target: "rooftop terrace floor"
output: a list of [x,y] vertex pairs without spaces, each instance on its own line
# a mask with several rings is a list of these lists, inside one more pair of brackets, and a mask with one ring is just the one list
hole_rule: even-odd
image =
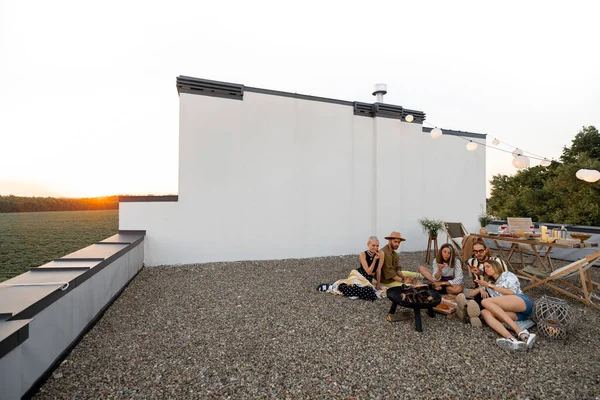
[[[600,394],[600,312],[569,299],[578,315],[579,325],[565,341],[554,341],[540,337],[532,350],[526,353],[510,353],[495,346],[497,335],[488,328],[478,329],[454,319],[423,317],[424,333],[415,332],[413,321],[386,322],[390,303],[386,298],[373,302],[344,298],[315,291],[317,284],[345,277],[351,269],[358,267],[358,255],[312,259],[215,263],[185,266],[145,268],[76,347],[36,395],[40,398],[261,398],[380,398],[389,396],[403,398],[598,398]],[[401,264],[413,271],[424,258],[424,252],[401,253]],[[545,294],[558,297],[556,293],[543,289],[529,293],[534,300]],[[598,282],[598,268],[593,268],[594,280]]]

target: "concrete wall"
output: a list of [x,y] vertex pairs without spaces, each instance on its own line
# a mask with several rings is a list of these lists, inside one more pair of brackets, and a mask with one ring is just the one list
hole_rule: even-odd
[[485,147],[467,153],[464,140],[455,136],[444,136],[435,141],[422,131],[422,125],[389,118],[354,116],[352,106],[260,93],[244,92],[244,101],[184,93],[180,94],[180,120],[179,201],[174,203],[120,203],[120,229],[146,229],[145,265],[171,264],[234,260],[296,258],[356,253],[364,247],[368,235],[378,235],[382,239],[393,230],[400,230],[408,240],[401,247],[405,250],[423,250],[428,242],[416,221],[423,216],[463,222],[470,229],[476,230],[480,205],[485,204]]
[[18,399],[31,388],[38,379],[43,376],[64,351],[72,344],[98,314],[142,268],[144,255],[143,244],[141,243],[136,246],[45,308],[35,315],[29,325],[29,338],[0,359],[0,399]]

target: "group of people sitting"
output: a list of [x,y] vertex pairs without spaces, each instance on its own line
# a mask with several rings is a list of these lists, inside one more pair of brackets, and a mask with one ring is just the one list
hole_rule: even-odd
[[[527,320],[533,310],[533,303],[522,291],[517,276],[509,271],[504,261],[493,256],[490,250],[482,240],[471,243],[472,257],[462,261],[450,244],[443,244],[433,260],[431,270],[425,266],[418,266],[419,273],[402,270],[397,250],[404,239],[399,232],[392,232],[386,239],[389,243],[379,250],[379,240],[374,236],[368,237],[367,250],[359,254],[360,266],[351,272],[348,278],[339,280],[331,285],[325,284],[319,285],[318,290],[339,294],[355,299],[374,300],[383,296],[388,288],[405,284],[412,284],[421,279],[427,280],[433,289],[438,290],[442,294],[456,295],[457,317],[463,321],[468,320],[473,326],[482,327],[482,320],[502,337],[495,342],[502,348],[512,350],[526,350],[532,348],[537,336],[520,327],[516,322]],[[472,289],[465,289],[463,283],[463,262],[467,265],[474,285]],[[512,335],[505,325],[515,332],[516,336]]]

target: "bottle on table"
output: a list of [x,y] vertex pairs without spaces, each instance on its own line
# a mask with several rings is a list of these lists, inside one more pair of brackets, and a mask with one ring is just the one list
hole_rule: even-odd
[[565,226],[563,225],[560,230],[560,238],[563,239],[567,239],[567,230]]

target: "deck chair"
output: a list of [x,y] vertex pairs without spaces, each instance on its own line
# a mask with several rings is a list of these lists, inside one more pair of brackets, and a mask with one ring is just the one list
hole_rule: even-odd
[[[591,296],[598,297],[592,294],[594,282],[592,281],[590,268],[600,259],[600,250],[554,271],[550,275],[545,274],[535,275],[522,271],[521,273],[532,280],[532,283],[523,289],[523,292],[539,286],[546,286],[585,304],[596,308],[600,310],[600,306],[591,302]],[[581,287],[577,286],[565,281],[565,278],[573,277],[579,275]],[[555,285],[558,283],[565,286],[573,291],[568,291]]]
[[443,229],[447,236],[446,241],[450,244],[454,251],[460,258],[463,263],[463,270],[464,268],[464,261],[472,256],[471,251],[467,251],[468,254],[464,254],[463,249],[463,242],[464,238],[470,235],[462,223],[458,222],[444,222],[442,230]]

